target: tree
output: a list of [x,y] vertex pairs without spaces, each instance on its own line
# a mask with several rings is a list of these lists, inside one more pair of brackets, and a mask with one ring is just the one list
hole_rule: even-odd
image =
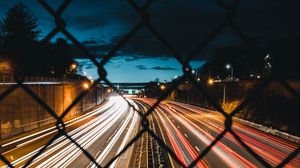
[[234,70],[234,74],[233,74],[235,78],[244,79],[248,79],[251,74],[259,75],[263,72],[264,64],[264,56],[247,46],[242,44],[235,46],[228,46],[217,48],[213,54],[213,58],[202,66],[199,70],[198,74],[206,79],[210,77],[214,78],[225,79],[232,74],[225,68],[226,64],[230,64]]
[[48,58],[50,66],[52,67],[55,75],[58,76],[62,76],[68,73],[69,74],[73,74],[70,72],[77,72],[71,70],[71,66],[74,62],[76,64],[72,57],[71,53],[72,49],[71,47],[66,40],[62,38],[58,38],[55,43],[50,45],[49,48],[49,56]]
[[3,45],[0,46],[3,54],[10,59],[17,65],[15,71],[16,75],[39,75],[48,76],[48,75],[61,77],[67,74],[75,75],[77,66],[70,69],[71,64],[74,63],[71,53],[72,48],[65,39],[60,38],[54,43],[48,42],[50,43],[44,44],[40,43],[38,40],[41,31],[38,27],[38,21],[31,10],[27,6],[22,3],[20,3],[11,8],[6,14],[6,17],[3,18],[0,24],[0,38],[0,42],[3,41]]
[[229,75],[229,71],[225,69],[225,64],[230,64],[234,69],[234,77],[242,79],[249,79],[251,75],[266,77],[273,76],[273,78],[290,79],[300,79],[299,66],[300,58],[299,56],[300,52],[299,47],[300,41],[299,36],[295,38],[278,38],[260,39],[256,39],[258,46],[265,51],[269,51],[264,55],[244,45],[232,46],[228,46],[216,49],[214,53],[211,61],[209,61],[200,68],[198,74],[207,79],[209,76],[215,78],[225,79]]
[[25,4],[21,3],[19,3],[12,8],[6,13],[6,17],[3,19],[1,25],[0,23],[0,27],[5,38],[14,39],[25,39],[36,40],[41,31],[38,27],[37,17],[34,17],[33,13]]
[[38,43],[37,38],[41,32],[38,26],[37,18],[33,14],[31,10],[25,5],[22,3],[20,3],[11,8],[6,14],[6,17],[3,18],[0,24],[0,32],[2,32],[3,40],[3,53],[17,65],[15,71],[16,75],[34,75],[42,73],[45,73],[47,69],[45,65],[47,61],[41,57],[45,55],[43,47]]

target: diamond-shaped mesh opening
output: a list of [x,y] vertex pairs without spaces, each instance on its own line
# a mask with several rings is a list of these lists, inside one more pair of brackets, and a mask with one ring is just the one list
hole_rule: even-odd
[[[118,5],[116,7],[116,2],[104,2],[100,1],[98,2],[81,4],[81,1],[74,1],[67,8],[62,15],[62,17],[65,21],[67,25],[72,25],[72,27],[67,27],[68,31],[72,34],[81,34],[77,38],[80,43],[84,46],[95,56],[99,58],[103,58],[122,38],[126,33],[130,31],[138,21],[138,17],[127,2],[117,2]],[[76,55],[80,55],[82,59],[86,58],[80,50],[76,50]],[[112,11],[107,9],[113,6]],[[108,21],[107,18],[111,18]]]
[[[299,130],[297,124],[297,118],[299,118],[299,105],[296,98],[285,88],[278,82],[274,81],[257,96],[259,97],[252,102],[244,109],[235,115],[237,117],[249,121],[253,121],[256,123],[261,124],[267,127],[272,127],[272,128],[286,132],[289,132],[294,135],[299,135]],[[291,81],[288,83],[293,84],[293,82]]]
[[[29,160],[41,150],[42,150],[43,146],[49,143],[49,141],[53,139],[53,138],[57,138],[56,136],[57,132],[58,131],[54,130],[43,136],[45,137],[38,141],[33,142],[27,141],[20,143],[17,146],[17,148],[9,150],[8,152],[4,153],[4,156],[8,158],[12,165],[16,167],[21,167],[25,165]],[[38,156],[37,158],[33,160],[32,165],[38,165],[42,160],[40,159],[44,158],[42,157],[47,154],[47,152],[42,155],[36,155]],[[35,132],[38,133],[40,132]]]
[[[217,24],[221,22],[223,18],[223,10],[218,7],[216,3],[212,1],[208,1],[204,3],[188,0],[189,1],[181,2],[165,1],[162,3],[155,3],[149,8],[148,12],[151,18],[151,22],[153,25],[174,48],[183,56],[187,54],[197,43],[203,39],[210,30],[214,28]],[[190,10],[184,10],[189,6]],[[170,13],[174,13],[171,16]],[[198,23],[201,22],[201,24]],[[176,36],[173,35],[176,34]]]
[[[171,133],[175,127],[173,127],[167,130],[163,130],[166,128],[166,124],[170,124],[168,122],[164,122],[160,115],[162,115],[162,107],[156,107],[147,118],[147,124],[146,124],[148,132],[145,132],[139,139],[135,146],[142,153],[138,154],[137,152],[133,165],[140,166],[154,166],[167,165],[172,166],[185,164],[183,158],[179,158],[178,154],[183,153],[178,149],[181,144],[180,143],[176,144],[173,138],[177,138],[175,135],[172,139],[168,139],[172,136]],[[137,99],[138,103],[143,105],[148,109],[144,109],[147,111],[155,101],[155,99]],[[150,160],[143,160],[148,157]]]
[[[128,83],[128,89],[138,89],[138,87],[144,87],[148,84],[144,81],[151,81],[158,84],[158,86],[167,85],[171,80],[182,76],[182,66],[175,58],[170,56],[171,53],[168,50],[153,34],[143,27],[139,32],[134,35],[127,43],[123,45],[121,49],[105,64],[104,68],[109,69],[112,73],[107,73],[107,79],[117,88],[126,90],[126,83]],[[191,66],[195,68],[204,62],[200,60],[191,61]],[[94,69],[88,70],[89,72],[96,71],[96,67],[92,67]],[[85,65],[86,68],[92,68],[90,65]],[[154,96],[158,96],[161,94],[158,93]],[[134,83],[137,84],[135,87]],[[133,83],[131,86],[130,83]]]
[[[1,114],[0,112],[1,120],[1,138],[6,139],[14,136],[20,134],[24,134],[37,128],[42,127],[46,125],[53,124],[55,120],[45,109],[28,94],[21,88],[19,87],[12,92],[8,95],[0,102],[1,108]],[[39,86],[28,86],[32,89],[36,91],[40,89]]]
[[[251,37],[255,37],[272,36],[271,34],[278,34],[279,36],[284,35],[292,36],[300,33],[298,32],[299,26],[299,22],[297,22],[297,17],[288,17],[289,14],[291,16],[297,16],[298,14],[295,9],[299,8],[299,2],[292,6],[282,2],[273,2],[269,0],[265,1],[245,1],[241,3],[237,10],[238,15],[236,15],[235,20],[241,28],[247,35]],[[265,10],[264,7],[267,3],[271,10]],[[287,11],[288,15],[282,15],[280,11]],[[257,24],[249,24],[254,21]],[[255,10],[249,10],[250,8],[255,8]],[[252,16],[257,15],[254,17]]]

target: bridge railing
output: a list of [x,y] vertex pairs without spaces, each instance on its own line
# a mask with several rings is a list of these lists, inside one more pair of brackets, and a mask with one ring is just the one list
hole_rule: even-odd
[[[52,77],[36,76],[24,76],[23,78],[23,82],[63,82],[80,82],[80,80],[76,79],[67,78],[61,77],[63,78],[56,77]],[[0,74],[0,83],[14,83],[18,80],[16,78],[13,74],[7,75],[8,74],[3,75]]]

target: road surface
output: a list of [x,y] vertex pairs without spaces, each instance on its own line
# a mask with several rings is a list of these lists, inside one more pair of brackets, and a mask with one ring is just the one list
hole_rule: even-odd
[[[186,166],[190,164],[224,129],[224,122],[225,118],[219,113],[215,112],[207,111],[197,107],[175,102],[167,101],[161,103],[153,112],[151,116],[155,121],[157,129],[156,133],[174,152],[178,158]],[[244,142],[267,162],[273,166],[277,165],[292,152],[299,147],[299,144],[295,144],[274,136],[255,129],[241,123],[234,121],[233,126],[234,131]],[[227,133],[211,150],[201,161],[197,162],[197,167],[233,167],[264,167],[240,145],[230,133]],[[156,100],[152,99],[136,99],[140,104],[148,108],[155,103]],[[284,167],[300,167],[300,156],[299,155]],[[179,167],[178,163],[169,156],[165,159],[169,159],[172,166],[175,167]]]
[[[111,97],[108,102],[101,107],[73,120],[66,122],[66,129],[69,135],[81,146],[90,153],[101,166],[103,166],[114,156],[121,151],[124,147],[137,132],[137,130],[140,119],[138,115],[128,104],[122,97]],[[30,167],[60,167],[96,167],[83,153],[77,146],[64,136],[61,136],[50,145],[47,150],[37,157],[30,165]],[[50,128],[25,137],[2,145],[0,146],[6,150],[2,154],[16,167],[21,167],[35,154],[56,134],[55,128]],[[114,167],[124,167],[131,156],[132,148],[128,148],[130,149],[110,165]],[[0,167],[6,167],[1,161],[0,163]]]
[[[206,110],[193,106],[176,102],[168,101],[163,101],[147,118],[149,122],[149,127],[176,155],[179,160],[187,167],[224,129],[224,117],[219,113]],[[134,110],[123,98],[115,96],[111,98],[101,107],[72,120],[66,122],[66,130],[68,134],[95,158],[96,162],[103,166],[107,164],[109,160],[119,153],[132,138],[142,129],[140,123],[141,118]],[[151,135],[146,131],[128,150],[114,161],[110,166],[123,168],[128,167],[181,167]],[[233,129],[238,136],[255,152],[271,165],[276,166],[293,151],[299,147],[299,144],[293,143],[263,132],[238,122],[234,121],[233,125]],[[227,133],[208,153],[203,159],[198,162],[195,167],[220,167],[224,168],[229,167],[264,167],[258,161],[243,148],[231,134]],[[31,162],[30,167],[76,167],[96,167],[83,153],[76,145],[72,143],[65,137],[61,136],[50,145],[44,152]],[[16,167],[21,167],[47,143],[58,131],[53,127],[1,145],[1,153]],[[126,99],[137,109],[143,113],[147,111],[149,107],[155,103],[156,99],[136,98],[132,100]],[[299,155],[285,166],[287,167],[300,167],[300,157]],[[0,162],[0,167],[6,167],[4,163]]]

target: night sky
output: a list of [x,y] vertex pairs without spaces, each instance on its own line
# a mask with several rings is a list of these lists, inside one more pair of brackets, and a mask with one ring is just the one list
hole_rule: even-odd
[[[62,15],[67,25],[67,29],[95,55],[100,59],[139,21],[138,15],[126,1],[122,0],[74,0]],[[156,0],[147,12],[151,15],[151,22],[155,26],[183,57],[192,49],[206,37],[209,32],[217,26],[225,17],[224,11],[217,3],[212,0]],[[108,79],[114,82],[145,82],[153,80],[158,77],[161,81],[165,80],[170,81],[174,76],[182,74],[181,66],[155,37],[144,28],[123,48],[118,53],[105,67],[108,72]],[[243,32],[251,38],[292,38],[299,37],[300,4],[300,0],[244,0],[238,8],[235,20]],[[55,27],[53,17],[46,12],[43,7],[33,0],[0,0],[0,17],[3,18],[6,11],[18,2],[22,2],[28,6],[38,18],[42,32],[41,39]],[[214,50],[219,47],[238,44],[242,41],[233,33],[231,29],[227,28],[222,31],[220,35],[212,41],[209,44],[190,64],[194,69],[201,66],[206,60],[210,58]],[[82,75],[84,73],[95,78],[97,77],[96,69],[91,62],[80,53],[76,53],[74,56],[80,65],[79,70]],[[57,8],[62,0],[48,0],[51,6]],[[59,37],[65,37],[61,34],[57,34],[52,41]],[[234,0],[225,0],[226,3],[230,3]],[[144,1],[137,1],[140,4]]]

